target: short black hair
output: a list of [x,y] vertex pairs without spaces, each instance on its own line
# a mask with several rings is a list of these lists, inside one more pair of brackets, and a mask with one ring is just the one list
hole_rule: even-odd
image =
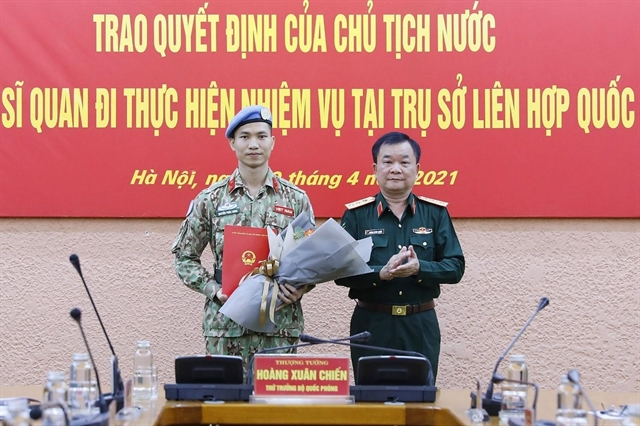
[[381,136],[374,144],[372,148],[372,152],[373,162],[377,164],[377,159],[380,149],[384,145],[392,145],[407,142],[409,143],[413,151],[416,158],[416,162],[420,162],[421,153],[421,149],[418,143],[412,139],[406,134],[399,132],[390,132]]

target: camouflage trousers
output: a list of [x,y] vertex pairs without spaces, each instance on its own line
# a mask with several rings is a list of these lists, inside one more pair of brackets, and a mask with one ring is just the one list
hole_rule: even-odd
[[[294,345],[298,343],[298,337],[291,337],[273,336],[261,334],[246,334],[239,337],[205,337],[206,354],[217,355],[230,355],[241,356],[243,360],[243,377],[246,378],[248,365],[256,352],[266,348]],[[296,349],[292,348],[276,352],[277,353],[296,353]]]

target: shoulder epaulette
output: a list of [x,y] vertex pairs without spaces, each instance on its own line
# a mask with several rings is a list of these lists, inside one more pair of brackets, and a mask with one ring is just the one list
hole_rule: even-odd
[[360,200],[345,204],[346,208],[350,210],[358,207],[363,206],[372,202],[375,201],[376,198],[372,196],[368,197],[367,197]]
[[202,190],[196,197],[194,201],[196,201],[196,203],[198,199],[211,199],[217,197],[220,192],[228,183],[230,176],[214,183],[208,187]]
[[306,194],[306,192],[286,179],[275,176],[275,179],[277,179],[278,183],[284,186],[286,186],[304,194]]
[[210,185],[211,186],[206,189],[214,190],[221,187],[226,185],[229,181],[231,177],[232,176],[228,176],[216,182]]
[[448,202],[430,198],[422,196],[417,196],[420,200],[433,204],[438,205],[443,207],[447,207],[448,203]]

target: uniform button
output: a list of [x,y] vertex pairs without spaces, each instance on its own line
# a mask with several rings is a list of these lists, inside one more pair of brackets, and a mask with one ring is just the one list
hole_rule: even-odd
[[374,281],[373,286],[377,286],[377,285]]
[[423,242],[423,246],[426,246],[427,244],[427,242]]
[[374,246],[374,243],[372,241],[372,246]]
[[403,292],[401,291],[399,291],[399,295],[402,296]]
[[401,228],[403,226],[400,224],[398,224],[399,228]]
[[423,281],[420,279],[419,278],[418,283],[421,283]]
[[398,248],[400,249],[403,247],[400,245],[398,245]]

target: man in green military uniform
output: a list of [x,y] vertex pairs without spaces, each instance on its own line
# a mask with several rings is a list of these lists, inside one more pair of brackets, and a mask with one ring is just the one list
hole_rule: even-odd
[[[284,303],[277,315],[274,333],[256,333],[242,327],[218,311],[228,296],[221,293],[222,257],[224,246],[224,229],[226,225],[236,225],[258,227],[272,227],[278,232],[284,230],[293,219],[304,211],[314,223],[312,207],[306,193],[289,182],[275,175],[267,164],[276,141],[272,133],[271,112],[262,106],[250,106],[241,110],[231,121],[226,132],[231,147],[238,159],[238,167],[231,175],[202,191],[192,202],[172,248],[175,258],[175,271],[186,287],[201,293],[206,297],[204,309],[203,331],[207,354],[242,355],[245,373],[249,362],[256,352],[264,348],[295,344],[304,327],[303,313],[299,300],[307,289],[306,286],[295,288],[287,284],[281,285],[278,296]],[[214,258],[211,272],[201,265],[200,257],[208,244]]]
[[[394,132],[382,135],[372,147],[373,167],[380,189],[379,194],[348,204],[342,219],[342,225],[356,240],[371,236],[373,244],[369,265],[373,269],[372,273],[336,280],[337,284],[350,288],[349,297],[358,300],[351,319],[351,334],[369,331],[372,335],[368,345],[419,352],[428,358],[432,366],[434,379],[437,373],[440,345],[440,332],[433,300],[440,295],[440,283],[458,283],[464,274],[465,261],[458,239],[446,207],[447,203],[416,195],[412,191],[418,172],[421,150],[419,145],[406,134]],[[351,348],[352,364],[357,375],[359,357],[377,354],[371,350]]]

